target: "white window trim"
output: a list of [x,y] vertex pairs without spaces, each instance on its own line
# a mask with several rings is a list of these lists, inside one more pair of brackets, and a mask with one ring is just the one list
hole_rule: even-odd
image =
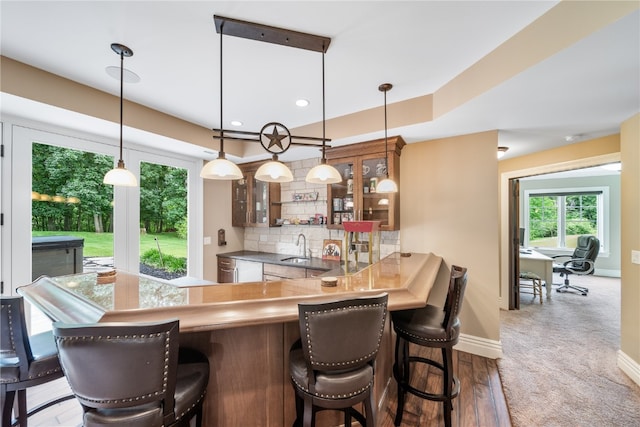
[[[5,225],[2,236],[2,279],[5,284],[5,295],[15,294],[15,288],[31,282],[31,199],[32,173],[31,160],[32,140],[46,144],[109,155],[118,157],[118,146],[112,141],[99,137],[51,127],[45,130],[35,128],[48,128],[42,124],[14,123],[6,119],[3,123],[2,134],[5,150],[5,157],[2,169],[2,204],[9,207],[5,213]],[[139,177],[139,160],[165,164],[188,169],[189,200],[188,219],[188,276],[203,278],[203,250],[202,246],[203,224],[203,185],[198,173],[203,161],[157,150],[151,152],[148,147],[130,146],[123,149],[123,158],[129,169],[136,163],[134,174]],[[116,187],[114,193],[114,204],[126,208],[114,210],[114,263],[117,268],[137,272],[139,259],[139,189]]]
[[[533,195],[553,193],[581,193],[593,191],[599,191],[602,195],[602,202],[598,208],[598,217],[603,219],[598,222],[598,232],[601,237],[601,252],[599,256],[608,256],[609,251],[610,229],[610,199],[609,194],[610,188],[607,186],[590,186],[587,187],[551,188],[541,189],[530,189],[524,191],[523,212],[523,222],[526,230],[530,230],[529,219],[530,210],[529,207],[529,196]],[[546,250],[557,252],[562,252],[571,253],[574,251],[567,248],[539,248]],[[528,231],[525,235],[525,246],[529,245]]]

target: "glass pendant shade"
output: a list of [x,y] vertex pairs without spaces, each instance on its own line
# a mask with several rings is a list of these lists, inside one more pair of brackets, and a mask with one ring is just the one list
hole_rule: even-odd
[[200,175],[203,178],[207,179],[230,180],[241,179],[243,176],[242,172],[238,166],[225,158],[218,158],[207,162],[201,170]]
[[124,162],[120,160],[117,167],[111,170],[104,176],[103,183],[111,185],[133,187],[137,186],[137,179],[133,173],[127,170],[124,166]]
[[379,182],[376,188],[376,192],[379,193],[394,193],[398,192],[398,188],[396,183],[392,180],[388,178],[385,178]]
[[276,160],[273,160],[261,165],[255,174],[255,179],[265,182],[275,182],[280,183],[293,181],[293,176],[289,168],[282,163]]
[[342,177],[340,173],[337,169],[330,165],[326,164],[326,162],[323,162],[318,165],[314,167],[310,170],[306,176],[306,182],[317,184],[331,184],[338,183],[342,182]]

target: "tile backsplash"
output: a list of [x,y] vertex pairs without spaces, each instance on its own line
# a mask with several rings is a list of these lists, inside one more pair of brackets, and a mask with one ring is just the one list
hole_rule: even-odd
[[[279,227],[246,227],[244,234],[244,249],[248,250],[296,255],[302,255],[302,239],[299,247],[296,243],[300,233],[305,235],[307,248],[311,249],[313,257],[320,257],[323,240],[327,239],[344,240],[344,234],[343,230],[327,230],[324,225],[283,225]],[[319,159],[306,159],[287,163],[293,174],[294,179],[291,183],[281,183],[282,218],[287,219],[294,224],[296,219],[308,219],[318,214],[327,217],[327,189],[326,185],[306,183],[305,179],[307,172],[314,166],[318,164]],[[382,231],[381,236],[381,242],[380,246],[381,258],[400,250],[399,231]],[[309,200],[315,197],[312,193],[317,193],[317,200]],[[294,200],[297,193],[299,201]]]

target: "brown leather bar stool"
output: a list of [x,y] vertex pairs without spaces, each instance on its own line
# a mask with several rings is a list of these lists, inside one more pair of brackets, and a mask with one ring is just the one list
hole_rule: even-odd
[[[447,427],[451,426],[451,412],[453,408],[452,401],[459,393],[460,384],[453,372],[453,346],[458,342],[460,327],[458,316],[461,307],[467,280],[467,269],[453,265],[451,271],[450,282],[444,308],[428,305],[422,308],[405,310],[392,312],[392,323],[397,336],[395,350],[395,362],[393,368],[393,374],[398,386],[398,405],[394,424],[400,426],[403,415],[405,396],[407,392],[425,399],[443,402],[443,410],[444,420]],[[435,394],[420,390],[410,385],[410,369],[411,363],[426,363],[443,371],[443,382],[442,393]],[[442,363],[421,357],[409,355],[409,343],[430,348],[440,348],[442,352]]]
[[[387,293],[379,296],[344,300],[335,302],[316,304],[299,304],[299,322],[301,338],[291,347],[289,363],[290,374],[296,397],[296,425],[312,426],[314,422],[315,412],[325,409],[336,409],[343,410],[345,414],[345,426],[351,426],[351,416],[357,419],[362,426],[372,427],[376,425],[375,404],[372,390],[374,382],[374,362],[378,352],[383,334],[387,310]],[[365,403],[365,416],[351,407],[361,402]]]
[[209,363],[205,355],[192,349],[179,349],[179,320],[155,323],[111,323],[84,325],[69,325],[55,322],[53,332],[58,348],[60,362],[73,392],[83,408],[83,427],[115,425],[133,427],[188,426],[191,418],[196,415],[196,426],[202,426],[202,408],[209,377]]
[[[38,385],[61,378],[63,374],[58,359],[56,346],[51,331],[29,336],[27,331],[23,298],[19,296],[1,297],[0,332],[0,400],[2,404],[2,426],[9,426],[16,423],[22,427],[26,427],[28,417],[46,408],[74,397],[70,395],[51,400],[27,412],[26,388]],[[11,421],[16,391],[18,395],[18,408],[15,422]]]

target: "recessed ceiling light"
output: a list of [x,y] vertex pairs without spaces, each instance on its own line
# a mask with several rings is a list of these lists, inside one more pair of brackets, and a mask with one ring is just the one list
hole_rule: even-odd
[[296,100],[296,105],[299,107],[305,107],[309,105],[309,101],[305,99],[300,99]]
[[244,124],[240,121],[236,120],[232,120],[230,123],[231,125],[236,126],[241,126]]
[[[137,74],[125,68],[123,71],[123,81],[127,83],[138,83],[141,79]],[[120,81],[120,67],[114,66],[108,66],[104,69],[108,75],[117,80]]]

